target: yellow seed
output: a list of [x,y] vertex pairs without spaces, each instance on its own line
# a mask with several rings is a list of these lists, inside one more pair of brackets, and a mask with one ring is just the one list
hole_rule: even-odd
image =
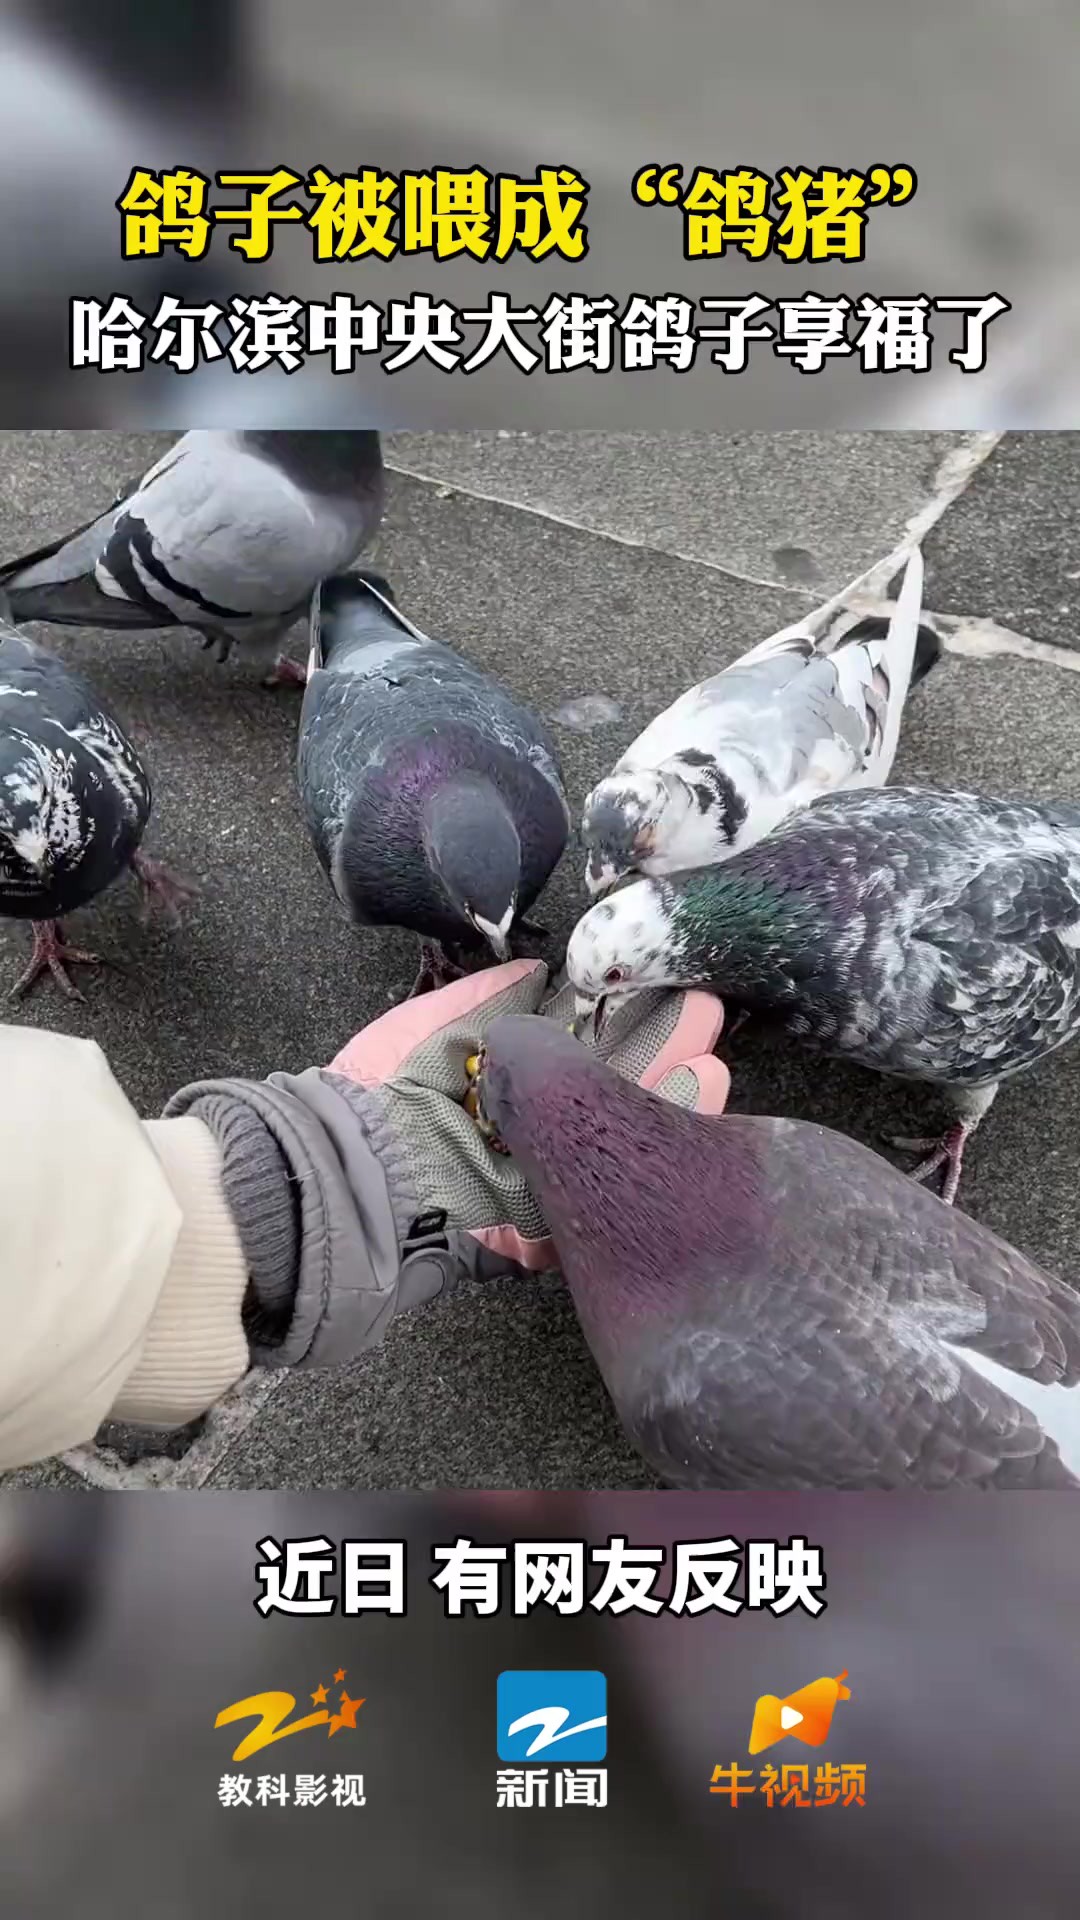
[[479,1054],[474,1054],[466,1059],[465,1064],[465,1071],[469,1078],[476,1078],[479,1074],[481,1062]]

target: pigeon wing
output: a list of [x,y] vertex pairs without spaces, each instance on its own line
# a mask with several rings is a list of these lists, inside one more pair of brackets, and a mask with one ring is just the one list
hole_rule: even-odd
[[[949,1208],[856,1142],[806,1123],[731,1116],[721,1125],[749,1132],[766,1183],[747,1257],[716,1282],[689,1290],[696,1309],[646,1362],[634,1396],[642,1410],[634,1425],[641,1448],[666,1477],[681,1486],[821,1487],[877,1489],[1080,1485],[1080,1298],[959,1211]],[[1059,1412],[1038,1412],[1050,1387]],[[1075,1478],[1059,1452],[1058,1439],[1078,1472]]]
[[315,582],[352,560],[369,531],[359,508],[324,495],[309,497],[264,451],[248,448],[241,434],[204,432],[188,434],[149,474],[118,516],[103,557],[105,568],[132,599],[144,593],[183,623],[198,625],[284,617],[306,607]]

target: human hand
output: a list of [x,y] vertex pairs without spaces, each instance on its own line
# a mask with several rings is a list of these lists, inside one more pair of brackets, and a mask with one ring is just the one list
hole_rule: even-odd
[[[514,1265],[537,1271],[558,1263],[542,1214],[512,1158],[492,1150],[464,1104],[471,1085],[468,1063],[482,1048],[487,1027],[504,1013],[534,1014],[570,1025],[575,1001],[570,985],[551,985],[543,962],[519,960],[464,978],[435,993],[400,1004],[354,1037],[326,1070],[344,1077],[369,1097],[368,1133],[385,1167],[397,1167],[418,1208],[402,1256],[443,1250],[475,1277],[492,1277]],[[729,1071],[712,1053],[724,1023],[721,1002],[709,993],[658,991],[634,997],[605,1023],[597,1050],[620,1073],[679,1105],[714,1114],[723,1111],[730,1085]]]

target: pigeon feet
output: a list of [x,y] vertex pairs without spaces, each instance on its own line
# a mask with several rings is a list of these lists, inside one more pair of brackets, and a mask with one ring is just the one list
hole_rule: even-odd
[[214,649],[218,664],[225,664],[228,660],[235,643],[231,635],[211,632],[202,639],[201,645],[204,652]]
[[164,863],[151,859],[140,852],[132,860],[132,870],[144,891],[144,920],[155,902],[162,908],[173,924],[178,924],[181,917],[180,909],[198,897],[199,889],[193,882],[172,872]]
[[67,969],[76,965],[100,966],[106,964],[98,955],[67,945],[59,921],[33,922],[34,945],[29,965],[10,991],[9,999],[24,998],[39,979],[48,972],[67,998],[81,1002],[85,1002],[85,996],[77,989]]
[[890,1138],[888,1144],[901,1151],[925,1155],[911,1171],[910,1177],[921,1184],[944,1167],[944,1172],[940,1196],[946,1204],[953,1204],[959,1184],[965,1148],[973,1128],[963,1122],[957,1122],[938,1138]]
[[408,997],[410,999],[441,988],[463,977],[466,970],[452,961],[437,943],[425,941],[421,945],[421,963]]
[[264,688],[271,690],[287,687],[305,688],[308,681],[308,667],[283,654],[279,654],[271,673],[262,682]]

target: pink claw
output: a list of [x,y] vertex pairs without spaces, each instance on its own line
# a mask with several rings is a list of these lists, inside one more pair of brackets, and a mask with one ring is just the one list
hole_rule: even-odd
[[131,864],[133,872],[144,890],[144,917],[156,901],[174,923],[180,921],[180,909],[198,897],[199,890],[195,883],[182,876],[173,873],[166,865],[139,852],[134,857]]
[[302,689],[306,687],[308,679],[307,667],[286,655],[280,654],[271,673],[264,679],[263,684],[267,689],[274,689],[294,686]]
[[48,972],[67,998],[84,1003],[85,997],[74,984],[67,970],[71,965],[106,965],[99,955],[67,945],[59,921],[33,922],[34,946],[29,964],[10,991],[9,998],[18,999],[25,997],[39,979]]

